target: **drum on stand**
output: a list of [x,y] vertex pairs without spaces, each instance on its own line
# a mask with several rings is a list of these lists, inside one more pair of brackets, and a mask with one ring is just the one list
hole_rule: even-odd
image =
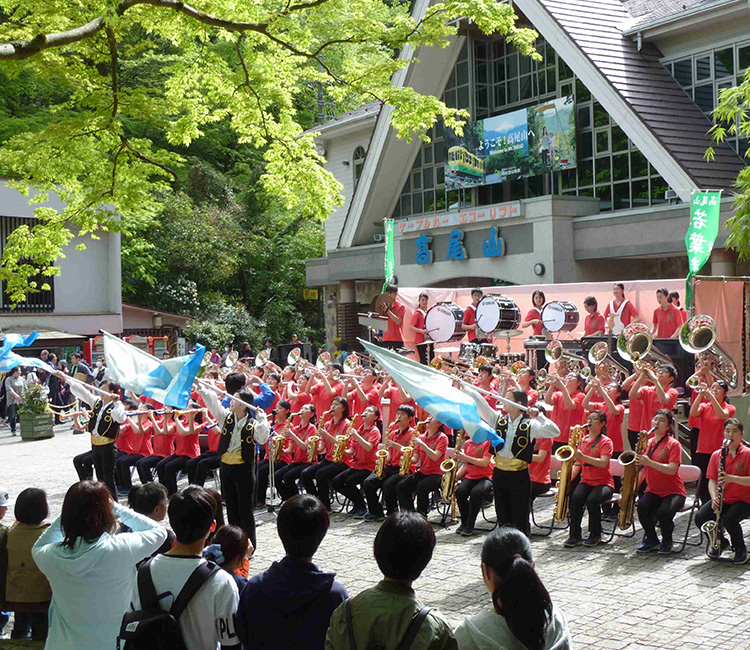
[[481,355],[482,345],[476,342],[465,342],[460,345],[458,357],[461,360],[468,362],[473,362],[476,357]]
[[495,359],[498,351],[498,347],[490,343],[480,343],[480,355],[485,357],[489,359]]
[[546,304],[542,310],[542,314],[541,319],[544,326],[549,332],[571,331],[575,330],[579,322],[579,313],[577,308],[573,303],[565,301],[554,301]]
[[428,310],[425,319],[425,328],[431,340],[437,342],[453,342],[458,341],[465,336],[465,332],[462,328],[463,316],[463,311],[457,304],[449,302],[442,302],[436,304]]
[[512,299],[500,294],[486,294],[476,307],[476,321],[480,329],[485,332],[490,332],[518,329],[521,321],[521,313],[519,308]]

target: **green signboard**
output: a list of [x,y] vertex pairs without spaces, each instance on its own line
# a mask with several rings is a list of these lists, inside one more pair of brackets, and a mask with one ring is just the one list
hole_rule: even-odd
[[700,270],[708,260],[712,251],[718,233],[720,214],[721,191],[700,191],[696,190],[692,192],[691,201],[690,223],[685,238],[689,269],[686,281],[686,304],[691,305],[691,280]]

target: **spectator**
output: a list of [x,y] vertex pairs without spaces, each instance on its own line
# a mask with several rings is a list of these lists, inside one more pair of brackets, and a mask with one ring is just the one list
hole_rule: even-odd
[[218,364],[217,365],[221,363],[221,356],[218,352],[218,348],[214,346],[214,347],[211,348],[210,363],[214,364]]
[[32,558],[31,554],[33,545],[48,526],[44,521],[49,513],[45,491],[35,488],[27,488],[20,493],[15,503],[14,511],[16,522],[7,534],[7,575],[5,587],[5,596],[9,609],[15,612],[14,625],[11,638],[20,639],[31,637],[34,641],[44,641],[47,636],[48,609],[52,594],[49,583]]
[[[4,488],[0,488],[0,521],[4,518],[10,501],[9,492]],[[9,613],[0,610],[0,635],[2,635],[5,626],[8,622],[10,617]],[[0,547],[5,544],[5,538],[8,531],[7,527],[0,523]],[[0,570],[5,570],[5,559],[4,554],[0,553]],[[2,597],[2,593],[0,593],[0,597]]]
[[248,580],[237,573],[254,551],[245,532],[239,526],[223,525],[214,532],[212,543],[203,550],[203,557],[214,562],[231,575],[236,584],[239,594],[241,594]]
[[[60,516],[42,535],[33,546],[32,557],[52,586],[52,598],[49,631],[45,647],[49,650],[78,650],[114,648],[122,617],[126,610],[135,582],[135,564],[149,555],[163,544],[167,536],[165,529],[150,519],[114,502],[106,486],[102,482],[82,481],[76,483],[67,491]],[[135,532],[114,536],[116,516]]]
[[263,649],[268,650],[293,648],[320,649],[324,647],[326,633],[332,612],[349,597],[346,589],[334,579],[336,574],[321,571],[311,560],[327,532],[330,521],[328,513],[321,501],[312,495],[302,494],[294,496],[285,502],[278,513],[277,529],[286,553],[282,560],[273,563],[269,569],[251,578],[242,594],[236,618],[237,632],[245,650]]
[[[206,561],[202,556],[205,541],[216,526],[214,513],[215,502],[205,489],[197,486],[188,486],[173,496],[169,502],[168,512],[170,524],[176,535],[176,541],[172,550],[151,560],[142,570],[149,570],[162,609],[168,611],[193,572]],[[234,632],[234,617],[238,601],[238,591],[234,580],[224,571],[215,572],[193,597],[177,621],[187,648],[205,650],[217,648],[219,643],[224,647],[237,646],[239,642]],[[137,586],[133,592],[131,608],[138,611],[141,607]]]
[[549,594],[534,569],[530,542],[526,535],[513,527],[500,527],[487,536],[482,548],[482,575],[484,583],[491,595],[493,608],[467,618],[456,629],[455,635],[460,650],[484,650],[488,648],[525,648],[529,650],[568,650],[571,646],[571,639],[563,613],[553,606]]
[[[167,490],[165,486],[157,482],[150,482],[130,488],[128,495],[128,506],[137,513],[144,515],[155,522],[162,522],[167,516],[168,501]],[[167,530],[167,540],[151,556],[165,553],[173,547],[175,539],[173,531]],[[122,525],[120,532],[130,532],[129,527]]]
[[221,357],[220,363],[221,367],[226,366],[226,362],[227,358],[229,355],[233,350],[233,344],[229,343],[225,345],[225,350]]
[[70,370],[70,375],[74,378],[87,383],[93,383],[94,379],[92,370],[84,360],[82,355],[80,352],[76,352],[71,355],[71,363],[73,364]]
[[[46,373],[46,378],[45,380],[48,391],[48,395],[50,403],[53,407],[54,415],[54,423],[59,425],[62,421],[60,417],[60,412],[63,402],[61,393],[62,383],[61,379],[57,375],[50,373]],[[57,356],[53,353],[49,353],[47,360],[53,367],[57,368],[58,361]]]
[[25,391],[26,385],[21,373],[21,367],[16,367],[11,370],[5,384],[7,398],[7,416],[12,436],[16,436],[16,427],[18,420],[18,407],[22,399],[23,392]]
[[[398,512],[389,516],[379,529],[374,542],[374,556],[385,578],[375,586],[360,593],[351,600],[351,626],[357,648],[366,649],[378,645],[388,649],[397,647],[406,634],[411,622],[424,607],[412,588],[412,583],[418,578],[431,560],[436,541],[432,526],[423,515],[415,512]],[[449,625],[440,613],[432,609],[423,620],[411,648],[418,650],[454,649],[458,647]],[[346,606],[339,606],[333,614],[326,638],[326,650],[348,650],[350,647]]]

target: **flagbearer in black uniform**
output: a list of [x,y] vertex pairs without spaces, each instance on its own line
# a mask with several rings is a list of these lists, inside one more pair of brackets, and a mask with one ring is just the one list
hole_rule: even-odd
[[[256,477],[255,467],[256,453],[256,443],[263,446],[269,438],[269,424],[265,413],[260,409],[253,411],[241,403],[231,400],[229,409],[223,407],[214,391],[204,388],[202,384],[198,391],[210,413],[216,420],[222,432],[217,451],[221,459],[220,472],[222,493],[227,509],[228,524],[241,526],[256,549],[256,540],[253,499]],[[235,394],[238,399],[252,406],[254,402],[252,393],[242,390]]]
[[[115,484],[115,468],[116,454],[115,441],[119,433],[120,424],[124,423],[126,418],[124,405],[120,400],[120,387],[116,382],[110,381],[103,382],[99,389],[107,392],[97,395],[76,381],[70,381],[70,390],[74,396],[93,408],[88,423],[88,430],[91,435],[93,462],[98,480],[106,484],[115,501],[117,501],[117,490]],[[67,379],[62,372],[56,373],[62,380]]]
[[495,467],[492,478],[498,526],[512,525],[530,536],[530,507],[531,485],[528,467],[533,457],[536,438],[554,438],[560,434],[559,427],[535,407],[530,407],[525,412],[521,407],[527,407],[527,394],[520,390],[509,390],[504,397],[511,403],[501,402],[502,410],[497,412],[489,406],[481,394],[465,385],[461,385],[462,390],[472,397],[477,404],[477,411],[482,420],[494,428],[505,443],[494,449]]

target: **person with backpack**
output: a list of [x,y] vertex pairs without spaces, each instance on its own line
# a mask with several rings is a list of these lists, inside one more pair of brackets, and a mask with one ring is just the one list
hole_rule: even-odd
[[120,633],[120,641],[124,641],[124,650],[148,650],[152,648],[182,650],[210,650],[238,646],[239,640],[235,633],[234,618],[239,598],[237,586],[231,575],[212,562],[207,562],[202,555],[206,540],[216,528],[215,503],[208,491],[198,486],[188,486],[171,497],[168,508],[169,523],[177,538],[172,549],[145,562],[139,569],[130,609],[123,618]]
[[[50,650],[101,650],[114,648],[122,617],[127,609],[135,578],[135,565],[160,547],[167,538],[167,531],[154,521],[114,502],[106,485],[100,482],[80,481],[69,488],[64,499],[61,516],[42,534],[32,548],[32,557],[52,587],[49,628],[45,649]],[[117,517],[134,532],[115,535]]]
[[371,650],[377,647],[401,650],[457,650],[458,645],[446,620],[437,610],[424,606],[411,586],[422,573],[431,560],[436,542],[433,527],[422,514],[415,512],[397,512],[387,517],[377,533],[374,544],[374,557],[385,578],[374,587],[367,589],[338,607],[333,614],[326,638],[325,650]]

